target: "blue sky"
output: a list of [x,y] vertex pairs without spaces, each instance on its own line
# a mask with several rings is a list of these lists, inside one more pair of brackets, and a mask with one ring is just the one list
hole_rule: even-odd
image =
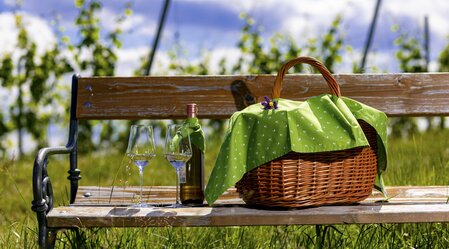
[[[166,51],[172,48],[177,40],[189,53],[189,59],[195,61],[203,50],[210,51],[213,63],[223,56],[231,60],[239,54],[236,48],[243,22],[239,17],[241,13],[249,13],[255,20],[256,25],[262,27],[264,37],[267,38],[276,33],[289,34],[301,45],[309,38],[316,37],[325,32],[336,15],[340,14],[343,18],[342,30],[345,36],[346,45],[350,45],[354,50],[344,53],[343,62],[337,69],[337,73],[350,72],[352,63],[359,62],[376,1],[372,0],[248,0],[244,1],[230,0],[172,0],[163,37],[156,61],[156,72],[163,69],[167,62]],[[398,33],[391,32],[391,26],[397,24],[406,32],[422,35],[424,15],[429,15],[431,34],[431,60],[435,61],[438,54],[448,41],[449,28],[449,18],[445,16],[449,9],[449,2],[442,0],[413,0],[409,1],[395,0],[383,0],[374,39],[368,62],[368,72],[374,65],[381,71],[398,72],[399,70],[394,62],[394,52],[397,48],[392,44]],[[139,65],[140,58],[146,56],[156,30],[157,23],[164,0],[132,0],[133,15],[121,25],[125,31],[123,43],[124,47],[117,52],[120,59],[117,74],[128,75]],[[30,32],[42,48],[55,41],[54,29],[49,23],[59,15],[60,23],[74,42],[78,39],[73,22],[78,12],[71,0],[24,0],[20,10],[29,24]],[[11,14],[16,10],[15,0],[0,0],[0,42],[4,45],[0,49],[0,54],[14,49],[14,25]],[[121,14],[127,1],[103,1],[103,8],[99,16],[106,31],[114,28],[113,20]],[[432,69],[436,70],[436,64],[432,63]]]

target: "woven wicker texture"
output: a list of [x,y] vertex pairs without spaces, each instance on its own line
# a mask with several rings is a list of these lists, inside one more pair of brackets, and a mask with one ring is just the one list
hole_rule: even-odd
[[[374,128],[364,121],[358,120],[371,146],[331,152],[311,153],[301,153],[291,152],[285,155],[258,167],[246,173],[236,185],[237,190],[246,204],[262,207],[295,208],[302,207],[340,204],[349,204],[360,201],[368,197],[371,193],[376,175],[377,165],[377,134]],[[311,57],[299,57],[284,64],[278,74],[273,87],[273,98],[279,98],[282,86],[282,80],[288,69],[299,63],[307,63],[318,69],[327,82],[332,94],[340,96],[340,88],[333,76],[322,63]]]

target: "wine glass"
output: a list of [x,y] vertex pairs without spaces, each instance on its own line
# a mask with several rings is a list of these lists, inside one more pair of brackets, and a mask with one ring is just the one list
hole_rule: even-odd
[[170,206],[175,208],[184,206],[179,202],[179,189],[180,183],[186,183],[186,172],[185,168],[186,166],[186,162],[191,158],[192,154],[192,150],[191,146],[190,137],[188,133],[182,133],[182,125],[171,124],[167,127],[164,153],[165,157],[175,169],[177,174],[176,193],[176,203]]
[[154,141],[153,130],[152,126],[148,125],[132,125],[130,131],[129,139],[126,154],[133,162],[137,166],[139,170],[140,176],[140,193],[139,202],[135,207],[148,207],[149,205],[142,202],[143,170],[148,164],[155,156],[155,148]]

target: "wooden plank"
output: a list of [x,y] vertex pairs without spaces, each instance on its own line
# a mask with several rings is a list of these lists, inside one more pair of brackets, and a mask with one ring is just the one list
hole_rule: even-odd
[[[372,196],[359,204],[344,206],[327,206],[290,210],[270,210],[247,208],[239,198],[234,188],[229,189],[213,206],[193,207],[174,209],[162,206],[150,208],[135,208],[130,205],[134,202],[129,198],[139,191],[136,187],[120,188],[115,188],[113,202],[108,201],[111,191],[111,188],[85,187],[80,187],[78,199],[74,205],[54,208],[47,216],[48,226],[53,228],[74,227],[135,227],[148,226],[152,227],[167,226],[226,226],[267,225],[295,225],[318,224],[348,224],[389,223],[440,222],[449,222],[449,206],[448,202],[449,186],[400,186],[387,188],[391,198],[388,202],[378,202],[384,198],[377,192],[373,192]],[[152,193],[151,204],[165,204],[174,203],[175,187],[160,186],[156,187],[146,188],[145,193]],[[90,197],[81,197],[86,193],[90,193]]]
[[[138,198],[140,190],[138,186],[118,187],[111,188],[109,187],[87,186],[80,186],[77,195],[74,205],[130,205],[136,202]],[[449,197],[449,186],[391,186],[386,188],[389,197],[388,201],[391,203],[400,203],[413,202],[432,203],[430,202],[442,203],[447,202]],[[145,186],[143,189],[143,200],[148,203],[163,204],[173,203],[175,200],[175,186]],[[235,188],[229,188],[219,199],[215,204],[244,204]],[[383,195],[377,191],[373,191],[372,195],[363,202],[371,203],[384,200]]]
[[[140,194],[140,189],[138,186],[116,187],[112,188],[108,187],[88,186],[80,186],[77,195],[74,205],[80,206],[85,205],[115,205],[128,206],[137,202]],[[147,203],[158,204],[169,204],[175,202],[175,195],[176,191],[175,186],[145,186],[143,189],[143,201]],[[221,196],[218,202],[220,204],[226,204],[230,203],[237,204],[245,204],[239,197],[235,188],[231,188]]]
[[[275,75],[238,75],[236,76],[162,76],[140,77],[94,77],[80,78],[78,84],[77,115],[78,119],[166,119],[183,118],[185,114],[185,104],[194,102],[199,105],[199,118],[227,118],[236,111],[242,109],[251,104],[262,101],[265,95],[270,96]],[[357,100],[383,111],[392,116],[404,115],[409,116],[439,116],[449,115],[449,73],[415,73],[413,74],[348,74],[334,75],[341,86],[343,95]],[[284,80],[282,98],[301,100],[329,91],[321,75],[287,75]]]
[[247,208],[243,206],[222,206],[187,208],[180,208],[176,209],[163,207],[147,208],[120,207],[108,206],[101,207],[83,206],[58,207],[52,210],[47,216],[48,227],[127,227],[194,226],[238,226],[261,225],[295,225],[318,224],[356,224],[379,223],[444,222],[449,222],[449,204],[443,203],[401,203],[387,205],[378,203],[364,203],[359,205],[345,206],[330,206],[293,210],[267,210]]

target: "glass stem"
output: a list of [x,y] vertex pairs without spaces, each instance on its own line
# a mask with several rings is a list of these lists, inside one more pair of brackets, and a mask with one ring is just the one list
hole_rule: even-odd
[[142,193],[143,177],[143,170],[138,171],[140,172],[140,195],[139,204],[142,204]]
[[179,184],[180,180],[180,168],[176,168],[177,177],[176,188],[176,205],[179,205],[179,188],[180,182]]

